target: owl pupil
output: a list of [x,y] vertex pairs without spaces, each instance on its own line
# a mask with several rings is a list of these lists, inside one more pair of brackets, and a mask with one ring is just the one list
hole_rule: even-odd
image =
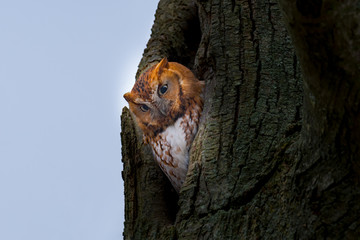
[[168,88],[167,84],[166,84],[162,86],[161,86],[159,91],[160,95],[162,95],[166,92]]
[[146,105],[144,104],[140,106],[140,109],[144,112],[148,111],[149,109],[150,108]]

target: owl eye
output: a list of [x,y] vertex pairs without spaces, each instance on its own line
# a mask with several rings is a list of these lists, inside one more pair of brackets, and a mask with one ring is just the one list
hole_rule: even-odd
[[159,89],[159,95],[161,95],[165,94],[168,88],[168,86],[169,85],[166,84],[162,85]]
[[143,104],[140,106],[140,109],[144,112],[148,111],[150,109],[147,105]]

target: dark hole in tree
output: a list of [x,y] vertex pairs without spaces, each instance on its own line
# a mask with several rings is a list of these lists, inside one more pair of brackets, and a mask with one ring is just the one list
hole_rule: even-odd
[[[178,62],[182,64],[192,70],[194,65],[196,55],[201,39],[201,31],[199,19],[197,15],[187,21],[183,30],[183,35],[185,39],[185,47],[180,49],[174,49],[176,48],[171,49],[168,56],[168,60],[171,61]],[[174,189],[169,181],[167,179],[167,183],[164,190],[164,198],[167,205],[164,209],[166,209],[167,213],[168,219],[175,223],[177,211],[178,211],[178,199],[179,199],[178,195]]]
[[183,29],[183,34],[185,42],[185,47],[180,49],[174,49],[173,47],[169,53],[169,61],[173,61],[178,62],[182,64],[192,70],[194,65],[196,54],[200,43],[201,37],[201,31],[199,19],[197,15],[187,21]]
[[172,186],[170,182],[164,174],[165,177],[163,178],[166,179],[167,183],[165,185],[164,197],[164,201],[166,204],[165,208],[163,209],[167,209],[167,216],[169,221],[173,224],[175,223],[177,211],[178,211],[178,204],[177,204],[179,197],[178,199],[178,195]]

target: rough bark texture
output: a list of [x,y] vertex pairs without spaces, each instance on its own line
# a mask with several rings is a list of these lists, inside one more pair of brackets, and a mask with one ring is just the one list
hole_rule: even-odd
[[[125,183],[125,239],[326,239],[353,239],[360,234],[359,144],[360,140],[360,36],[359,1],[310,1],[280,0],[285,19],[282,17],[279,2],[268,0],[223,0],[193,1],[160,0],[151,37],[139,66],[138,74],[148,66],[166,56],[172,61],[177,61],[191,68],[198,77],[206,82],[204,111],[199,131],[192,146],[190,166],[186,180],[178,198],[167,180],[155,164],[149,147],[142,144],[140,131],[134,123],[129,111],[125,108],[122,115],[122,150],[124,166],[123,176]],[[289,30],[302,67],[301,71],[286,25]]]
[[296,236],[303,238],[310,238],[315,236],[319,238],[344,239],[360,239],[360,188],[359,184],[360,166],[360,1],[347,0],[343,1],[328,0],[304,1],[280,0],[283,9],[286,22],[302,66],[304,81],[304,114],[303,125],[294,170],[292,187],[294,200],[301,208],[293,212],[299,219],[290,218],[292,226],[297,229]]

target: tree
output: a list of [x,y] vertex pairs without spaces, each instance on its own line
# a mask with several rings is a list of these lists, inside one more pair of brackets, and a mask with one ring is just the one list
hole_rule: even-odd
[[360,189],[359,185],[360,161],[360,2],[348,0],[280,0],[280,2],[269,0],[196,0],[160,0],[151,36],[139,66],[138,74],[148,66],[166,56],[191,68],[197,77],[206,81],[204,112],[199,131],[192,146],[190,164],[186,181],[178,197],[155,163],[149,148],[141,143],[141,133],[134,123],[128,110],[124,108],[122,116],[122,150],[124,166],[123,176],[125,183],[125,239],[326,239],[354,239],[360,235]]

